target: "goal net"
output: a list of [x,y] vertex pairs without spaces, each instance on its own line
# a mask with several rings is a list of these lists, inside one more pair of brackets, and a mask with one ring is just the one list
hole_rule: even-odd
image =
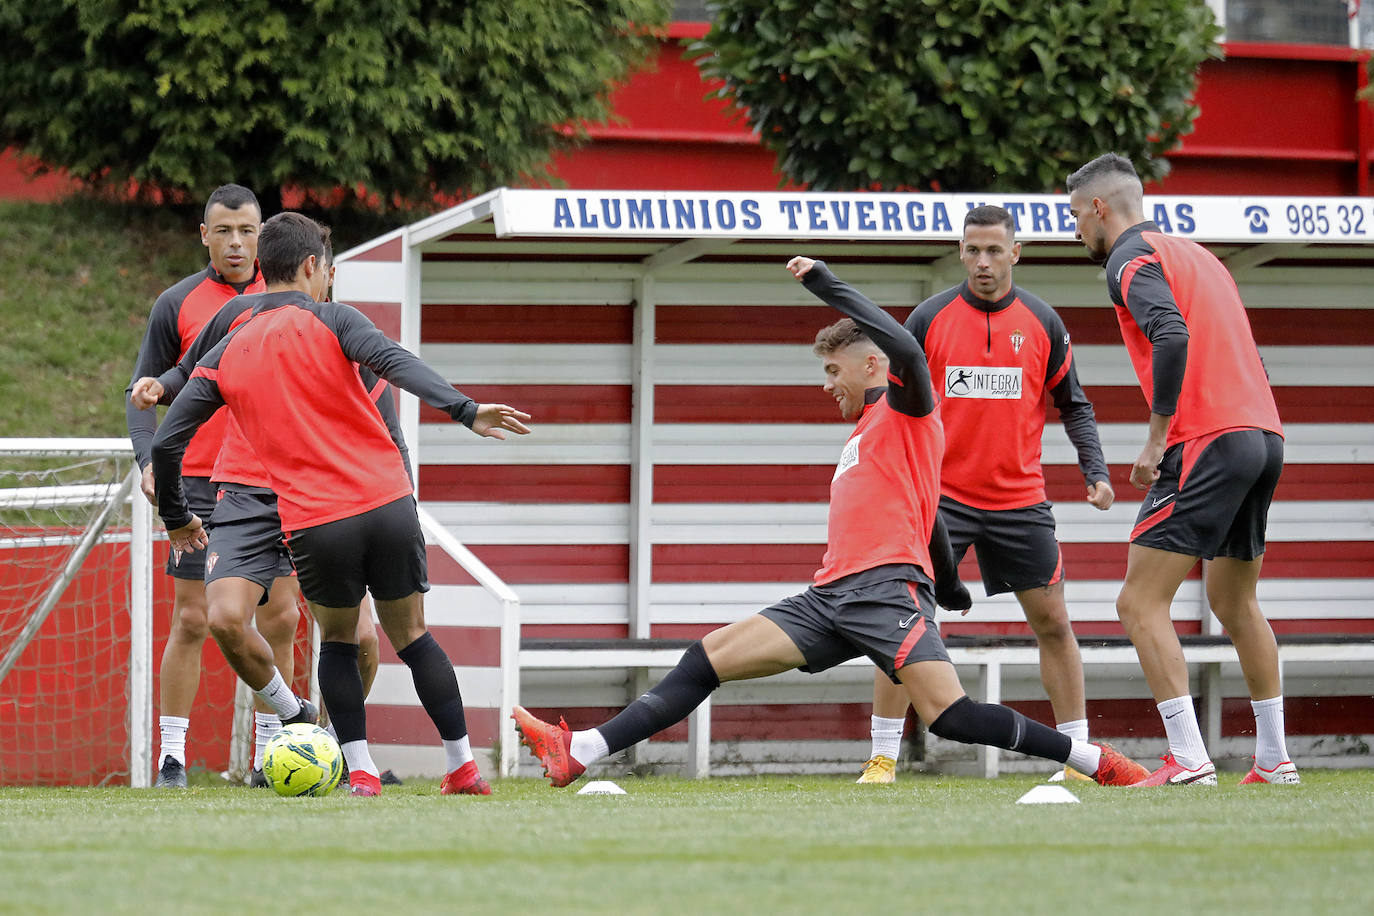
[[131,718],[131,697],[149,697],[149,684],[132,681],[135,660],[141,663],[140,678],[148,680],[147,658],[131,659],[135,623],[146,631],[147,619],[132,613],[133,496],[137,491],[134,464],[126,442],[11,440],[0,445],[0,784],[127,785],[131,775],[131,749],[141,742],[144,762],[148,761],[149,714]]
[[[140,492],[138,471],[126,439],[0,439],[0,785],[149,785],[155,770],[157,665],[170,628],[172,587],[162,568],[168,552],[164,532],[154,532],[152,508]],[[211,638],[202,649],[202,672],[186,746],[188,769],[205,769],[233,780],[245,780],[251,763],[253,734],[251,695],[233,674]],[[297,691],[308,695],[313,664],[309,618],[303,615],[297,641]]]

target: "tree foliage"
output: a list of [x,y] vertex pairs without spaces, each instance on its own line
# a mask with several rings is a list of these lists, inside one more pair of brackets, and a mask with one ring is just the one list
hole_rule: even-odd
[[1206,57],[1220,57],[1219,29],[1201,0],[718,0],[712,29],[696,46],[702,72],[726,83],[720,94],[742,106],[764,144],[776,151],[783,174],[816,190],[908,189],[1049,191],[1061,186],[1068,172],[1100,153],[1113,150],[1134,159],[1144,178],[1161,178],[1168,166],[1162,158],[1190,130],[1200,110],[1192,102],[1197,70]]
[[244,0],[231,4],[202,0],[0,0],[0,147],[8,145],[97,186],[141,186],[199,195],[231,179],[268,193],[283,185],[318,193],[362,187],[385,207],[422,204],[438,194],[473,193],[540,174],[551,153],[579,140],[583,123],[606,119],[608,91],[645,57],[654,41],[648,30],[667,22],[668,0],[451,0]]

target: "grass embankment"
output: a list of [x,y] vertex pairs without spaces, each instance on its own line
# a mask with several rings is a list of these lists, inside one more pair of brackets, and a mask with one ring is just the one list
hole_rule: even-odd
[[125,436],[123,397],[151,305],[160,291],[205,263],[196,214],[74,199],[55,204],[0,201],[0,395],[7,408],[0,412],[0,436]]
[[[54,203],[0,200],[0,404],[0,437],[121,437],[127,434],[123,398],[151,306],[160,291],[209,262],[199,238],[199,207],[153,207],[74,197]],[[334,224],[337,252],[392,227],[376,217],[312,215]]]

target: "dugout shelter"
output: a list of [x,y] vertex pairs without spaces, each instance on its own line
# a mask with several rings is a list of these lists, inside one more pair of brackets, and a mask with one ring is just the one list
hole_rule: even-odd
[[[804,588],[823,554],[828,484],[850,426],[841,421],[809,348],[816,330],[838,318],[782,269],[793,254],[820,258],[902,321],[917,302],[965,279],[956,248],[967,208],[990,202],[1013,211],[1023,249],[1014,281],[1056,307],[1069,329],[1081,382],[1094,404],[1118,502],[1105,514],[1085,504],[1074,452],[1050,408],[1042,453],[1064,553],[1069,610],[1079,637],[1122,633],[1113,608],[1140,495],[1125,478],[1143,440],[1148,412],[1120,338],[1102,274],[1076,241],[1066,195],[863,194],[519,190],[502,188],[341,253],[335,291],[477,400],[506,402],[531,412],[534,434],[501,442],[479,438],[406,395],[400,406],[432,539],[428,620],[457,667],[475,747],[500,748],[502,773],[516,765],[510,705],[564,713],[574,728],[595,724],[662,674],[645,669],[519,670],[520,640],[689,640]],[[1271,515],[1261,600],[1278,633],[1374,637],[1374,198],[1149,196],[1145,210],[1164,230],[1205,243],[1230,268],[1245,299],[1285,424],[1287,464]],[[866,756],[871,671],[860,664],[815,677],[797,673],[721,688],[711,726],[718,772],[851,769]],[[1290,748],[1297,759],[1319,752],[1328,737],[1374,735],[1374,665],[1318,661],[1285,667]],[[388,646],[370,700],[369,727],[378,763],[402,773],[438,773],[443,759],[405,673]],[[1158,721],[1138,666],[1089,667],[1086,674],[1094,736],[1157,744]],[[1029,635],[1013,596],[985,599],[970,554],[962,570],[976,600],[970,616],[940,614],[945,634]],[[1213,669],[1219,758],[1249,752],[1244,683],[1234,663]],[[1197,571],[1174,603],[1175,626],[1184,634],[1217,633]],[[1002,698],[1041,718],[1051,717],[1033,665],[1007,674]],[[684,728],[638,750],[643,763],[680,762]]]

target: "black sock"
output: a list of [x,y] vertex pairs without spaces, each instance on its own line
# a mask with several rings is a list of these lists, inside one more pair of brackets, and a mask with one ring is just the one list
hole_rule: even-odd
[[721,684],[700,642],[696,642],[686,651],[678,664],[656,685],[610,720],[597,728],[607,744],[609,753],[614,754],[684,719]]
[[366,721],[363,685],[358,666],[359,647],[355,644],[340,642],[322,642],[320,646],[318,672],[321,695],[340,744],[366,739]]
[[396,654],[410,670],[417,695],[443,740],[457,740],[467,735],[464,709],[458,684],[450,659],[431,634],[427,631]]
[[1062,762],[1067,762],[1072,743],[1070,738],[1005,706],[977,703],[965,696],[947,708],[930,726],[930,731],[939,737],[964,743],[988,745]]

